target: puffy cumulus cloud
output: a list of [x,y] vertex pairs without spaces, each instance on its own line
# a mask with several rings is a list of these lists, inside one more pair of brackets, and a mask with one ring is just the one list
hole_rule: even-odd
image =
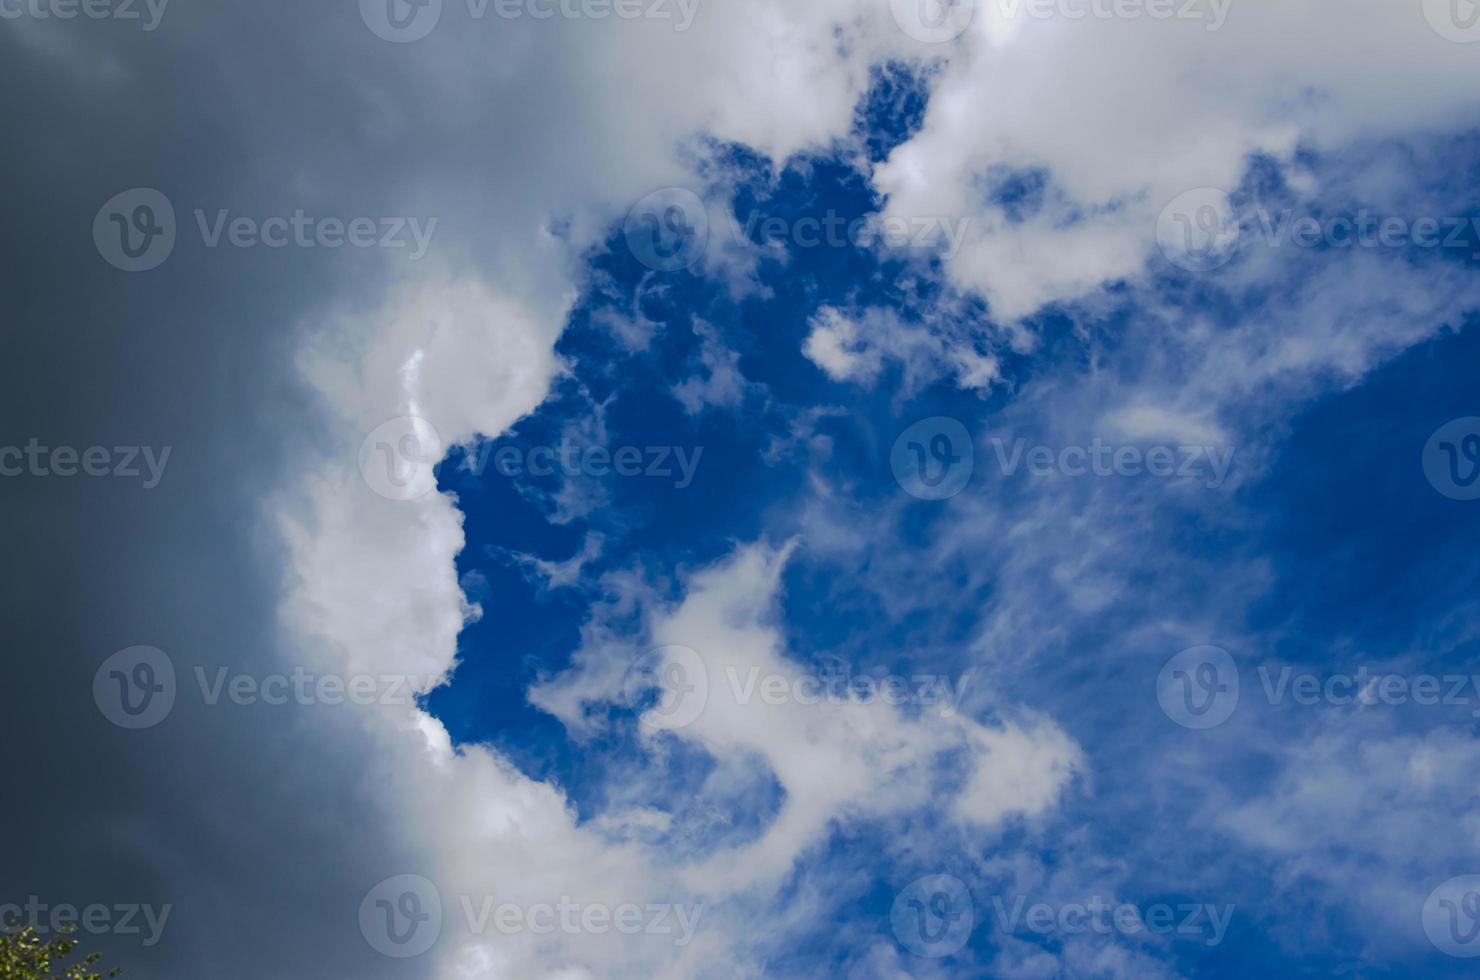
[[824,305],[809,319],[809,333],[803,345],[803,354],[833,380],[872,388],[887,361],[899,365],[902,377],[900,396],[908,396],[938,377],[950,377],[959,388],[986,391],[1002,378],[1000,359],[988,349],[1002,343],[1001,332],[977,321],[959,299],[929,305],[918,322],[907,322],[897,310],[873,307],[851,312]]
[[[691,577],[681,603],[654,611],[641,642],[656,644],[652,672],[665,700],[647,711],[652,727],[694,744],[728,766],[753,766],[777,782],[785,795],[775,815],[755,840],[716,852],[681,869],[691,887],[717,897],[773,886],[819,843],[834,821],[896,819],[929,807],[943,796],[954,796],[953,814],[963,827],[992,828],[1013,817],[1034,817],[1051,810],[1086,764],[1078,746],[1046,718],[1002,719],[986,726],[956,711],[971,676],[932,679],[929,684],[899,677],[894,691],[828,696],[822,679],[787,654],[776,607],[781,572],[793,549],[751,545]],[[536,694],[536,702],[557,710],[567,723],[584,730],[591,705],[627,698],[622,670],[635,661],[631,642],[622,657],[612,645],[578,658],[576,668],[548,681]],[[954,770],[945,789],[932,776],[943,765]]]
[[882,366],[879,354],[860,341],[858,324],[833,307],[824,307],[809,321],[810,332],[804,344],[803,353],[831,378],[842,381],[851,380],[873,381]]
[[[1429,27],[1420,5],[1363,0],[1336,8],[1276,3],[1232,3],[1215,31],[1217,3],[1190,4],[1194,19],[1066,17],[1089,4],[1053,3],[1054,17],[1030,16],[1026,11],[1044,5],[978,0],[972,21],[935,78],[924,126],[874,172],[875,186],[888,197],[888,213],[898,217],[949,215],[970,216],[965,244],[944,262],[956,283],[983,292],[999,319],[1022,318],[1047,303],[1083,297],[1112,282],[1140,277],[1154,248],[1159,213],[1179,194],[1197,188],[1237,189],[1251,155],[1262,154],[1295,170],[1296,150],[1330,151],[1371,138],[1466,128],[1478,118],[1474,93],[1480,67],[1464,45],[1450,43]],[[1320,194],[1319,181],[1306,181],[1309,193]]]
[[[343,442],[280,506],[295,575],[281,617],[311,663],[351,674],[410,675],[420,692],[436,687],[453,667],[458,631],[475,613],[459,587],[453,562],[464,541],[456,501],[431,489],[430,467],[448,446],[482,433],[499,433],[541,400],[553,366],[551,321],[534,318],[513,302],[498,299],[477,279],[434,275],[406,283],[382,310],[352,316],[321,334],[302,366],[335,411]],[[678,894],[643,856],[582,827],[556,787],[527,778],[496,753],[478,745],[454,749],[443,726],[411,704],[366,707],[358,717],[361,737],[378,747],[372,776],[386,821],[400,838],[415,843],[420,864],[384,868],[384,875],[416,873],[433,882],[443,906],[442,932],[434,948],[437,975],[452,977],[519,976],[694,976],[711,947],[709,938],[675,947],[673,935],[559,930],[553,938],[529,929],[500,929],[491,914],[505,904],[526,910],[567,900],[583,907],[672,903]],[[377,445],[356,453],[356,442],[399,414],[427,420],[431,427],[384,429],[391,464],[402,467],[403,482],[386,482]],[[427,491],[411,499],[398,499],[402,489]]]
[[304,372],[334,414],[339,452],[303,477],[302,494],[282,498],[285,535],[292,551],[295,580],[284,614],[328,665],[357,672],[399,672],[437,681],[451,668],[457,633],[476,610],[463,597],[453,560],[463,545],[461,517],[452,498],[431,492],[434,464],[452,445],[469,442],[479,433],[499,433],[540,402],[555,366],[551,320],[494,294],[476,278],[432,273],[403,282],[383,310],[351,312],[314,338],[301,360]]

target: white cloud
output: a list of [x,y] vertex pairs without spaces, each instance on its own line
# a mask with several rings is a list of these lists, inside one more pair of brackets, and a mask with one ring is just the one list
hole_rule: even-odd
[[811,331],[804,344],[803,353],[834,380],[843,381],[853,380],[870,381],[878,374],[881,364],[880,354],[860,342],[858,324],[833,307],[822,307],[810,322]]
[[[960,714],[927,707],[913,714],[882,699],[807,703],[805,689],[794,687],[809,671],[788,656],[777,619],[780,575],[792,548],[744,547],[724,563],[696,572],[678,606],[655,613],[642,642],[690,649],[706,681],[670,710],[687,722],[670,733],[735,766],[757,766],[775,778],[785,795],[777,815],[756,841],[709,856],[683,872],[691,886],[716,895],[770,886],[795,866],[808,849],[822,842],[826,828],[837,819],[889,819],[924,808],[938,800],[941,790],[931,783],[931,767],[942,763],[948,753],[961,752],[965,790],[953,805],[963,826],[995,827],[1013,816],[1037,817],[1056,805],[1069,783],[1085,769],[1083,754],[1050,720],[1033,717],[1026,725],[1007,720],[986,727]],[[631,644],[577,657],[578,668],[548,682],[536,701],[562,710],[561,718],[582,729],[586,725],[586,702],[620,702],[622,671],[635,658]],[[763,697],[764,684],[778,679],[804,697]],[[947,680],[962,691],[971,678]]]
[[[968,33],[936,79],[923,128],[875,171],[875,186],[888,197],[888,213],[903,218],[945,214],[971,217],[966,245],[945,264],[957,284],[982,291],[1000,319],[1024,317],[1046,303],[1092,294],[1109,282],[1138,279],[1153,251],[1158,214],[1178,194],[1201,186],[1234,190],[1254,152],[1288,163],[1298,145],[1329,152],[1374,134],[1403,135],[1472,125],[1477,118],[1475,90],[1480,66],[1463,46],[1447,42],[1429,29],[1419,5],[1370,0],[1331,6],[1236,2],[1223,28],[1211,33],[1197,21],[1020,19],[1005,25],[998,4],[983,1]],[[983,179],[993,168],[1048,171],[1050,184],[1041,210],[1017,222],[1003,208],[984,202]]]

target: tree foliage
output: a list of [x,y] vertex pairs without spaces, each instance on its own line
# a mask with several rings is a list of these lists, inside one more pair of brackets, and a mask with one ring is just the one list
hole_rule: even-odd
[[[102,953],[92,953],[77,962],[64,966],[61,961],[67,959],[78,944],[77,940],[68,938],[69,929],[44,941],[33,926],[25,926],[19,929],[0,932],[0,980],[102,980],[120,975],[123,971],[117,967],[104,974],[92,968],[101,959]],[[65,972],[53,973],[54,968]]]

